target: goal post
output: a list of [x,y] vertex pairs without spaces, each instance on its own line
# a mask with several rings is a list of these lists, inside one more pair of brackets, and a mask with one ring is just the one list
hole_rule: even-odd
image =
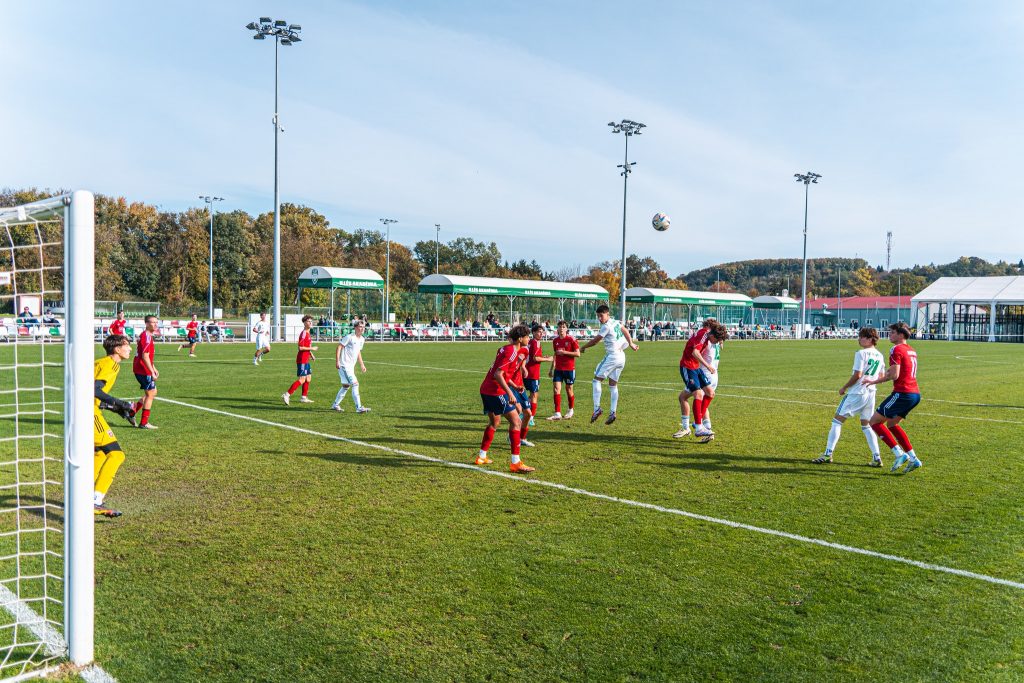
[[[88,191],[79,191],[0,210],[0,320],[10,342],[0,347],[0,625],[0,679],[17,679],[47,673],[67,658],[77,665],[86,665],[94,659],[94,563],[93,474],[94,252],[94,196]],[[15,318],[14,302],[42,300],[64,295],[66,321],[64,346],[45,342],[47,337],[31,332],[41,324],[31,310]]]

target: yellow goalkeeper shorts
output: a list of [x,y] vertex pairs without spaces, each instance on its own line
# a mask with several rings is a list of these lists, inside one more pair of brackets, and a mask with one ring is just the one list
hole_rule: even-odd
[[94,410],[94,445],[95,449],[99,449],[112,443],[116,443],[116,437],[103,416],[98,410]]

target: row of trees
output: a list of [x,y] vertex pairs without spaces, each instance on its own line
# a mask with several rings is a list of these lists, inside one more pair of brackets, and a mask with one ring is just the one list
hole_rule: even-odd
[[[96,295],[98,299],[160,301],[171,314],[205,309],[209,271],[209,214],[206,208],[167,213],[150,204],[96,195]],[[391,286],[399,317],[405,315],[402,293],[414,292],[422,276],[434,272],[436,258],[441,273],[479,276],[588,282],[606,287],[613,301],[619,297],[621,278],[620,261],[605,261],[586,268],[571,264],[546,272],[534,261],[505,262],[497,245],[462,237],[447,242],[421,241],[411,246],[391,241]],[[215,251],[213,266],[215,302],[227,310],[248,311],[267,307],[271,301],[272,273],[272,212],[254,216],[239,210],[214,214]],[[284,203],[281,208],[282,260],[282,298],[287,304],[295,300],[298,274],[309,265],[367,268],[384,273],[387,248],[383,232],[333,228],[325,216],[306,206]],[[1024,266],[965,257],[953,263],[886,272],[858,258],[812,259],[808,265],[808,291],[820,296],[834,296],[841,272],[843,296],[897,294],[912,295],[942,275],[998,275],[1019,273]],[[799,258],[742,261],[722,264],[671,277],[653,258],[630,255],[627,259],[627,281],[630,286],[741,292],[754,296],[768,293],[799,292],[802,262]],[[0,207],[32,202],[59,193],[34,189],[0,191]],[[303,304],[320,303],[323,292],[306,291]]]

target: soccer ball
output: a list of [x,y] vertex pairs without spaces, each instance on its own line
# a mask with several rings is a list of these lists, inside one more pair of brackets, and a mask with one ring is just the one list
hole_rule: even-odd
[[669,228],[671,221],[670,217],[664,213],[659,212],[652,217],[652,225],[656,231],[665,231]]

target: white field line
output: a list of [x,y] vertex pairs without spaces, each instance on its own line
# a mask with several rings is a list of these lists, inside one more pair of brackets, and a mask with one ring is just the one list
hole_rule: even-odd
[[[834,407],[837,403],[826,403],[802,401],[797,400],[754,396],[739,394],[727,394],[719,392],[717,395],[725,397],[813,406]],[[1022,421],[1007,420],[959,415],[950,415],[918,412],[915,414],[950,419],[1024,425]],[[375,361],[367,361],[367,364],[387,365],[389,366],[436,370],[449,372],[478,373],[478,371],[474,370],[403,364]],[[653,390],[678,392],[682,386],[678,384],[676,388],[623,382],[623,386]],[[770,387],[755,387],[747,386],[742,388],[757,389]],[[797,389],[797,391],[821,391],[823,390]],[[741,386],[739,385],[721,385],[725,386]]]
[[[66,656],[67,646],[64,636],[41,617],[6,586],[0,584],[0,602],[6,611],[10,612],[18,624],[27,628],[43,643],[48,654],[52,656]],[[117,683],[115,679],[97,664],[93,664],[77,672],[87,683]],[[42,674],[45,672],[41,671],[36,673]]]
[[473,471],[492,476],[629,506],[673,515],[813,545],[908,565],[927,570],[944,573],[1004,586],[1024,590],[1024,583],[954,568],[832,542],[791,533],[643,502],[599,493],[558,483],[524,477],[501,471],[487,469],[475,465],[450,461],[413,452],[258,418],[193,404],[158,396],[157,400],[197,410],[265,425],[404,456],[445,466]]

